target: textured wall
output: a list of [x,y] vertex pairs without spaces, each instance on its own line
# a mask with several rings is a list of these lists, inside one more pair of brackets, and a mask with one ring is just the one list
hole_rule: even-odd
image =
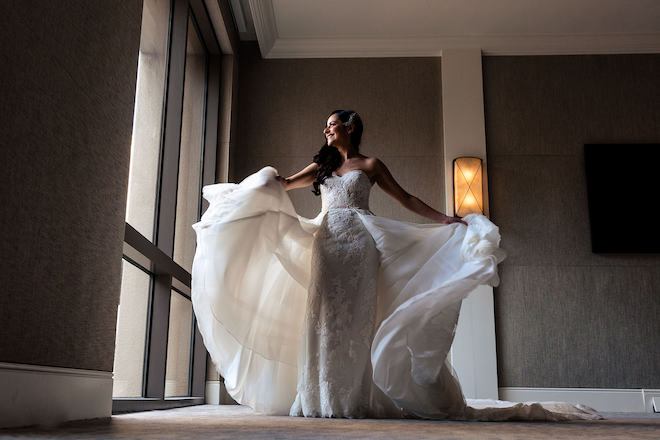
[[54,2],[45,1],[2,1],[0,8],[0,40],[3,46],[0,67],[0,107],[2,111],[2,192],[0,222],[2,253],[0,268],[2,337],[0,341],[0,361],[112,371],[115,327],[120,281],[125,203],[142,1],[100,1],[70,0]]
[[[501,267],[502,284],[495,292],[499,374],[500,386],[557,387],[660,388],[660,269],[660,255],[595,255],[591,253],[583,155],[583,143],[660,142],[660,55],[611,56],[488,57],[484,59],[484,82],[490,194],[492,219],[501,227],[503,246],[510,255]],[[626,207],[612,203],[612,215],[620,216],[622,228],[643,227]]]
[[[261,60],[256,44],[244,44],[241,48],[239,72],[239,107],[238,134],[230,159],[230,181],[239,180],[266,165],[274,165],[282,175],[290,175],[307,165],[324,142],[322,132],[329,112],[335,109],[353,109],[359,112],[366,126],[360,150],[364,155],[380,157],[403,187],[438,209],[444,206],[442,147],[441,81],[440,58]],[[398,219],[421,222],[426,220],[407,211],[377,187],[372,193],[370,205],[375,214]],[[320,209],[320,200],[306,188],[292,191],[291,195],[299,214],[313,217]]]

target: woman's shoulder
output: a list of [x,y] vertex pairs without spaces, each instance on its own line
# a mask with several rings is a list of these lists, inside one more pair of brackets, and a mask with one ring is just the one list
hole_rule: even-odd
[[371,173],[376,173],[383,169],[385,166],[381,160],[374,156],[371,157],[367,156],[363,156],[362,159],[363,163],[362,164],[363,168]]
[[371,181],[374,182],[380,180],[381,176],[386,172],[387,168],[381,160],[376,157],[372,157],[361,155],[361,162],[358,168],[367,174]]
[[362,165],[366,167],[372,167],[376,166],[380,163],[382,163],[377,157],[373,156],[369,156],[361,155],[361,157]]

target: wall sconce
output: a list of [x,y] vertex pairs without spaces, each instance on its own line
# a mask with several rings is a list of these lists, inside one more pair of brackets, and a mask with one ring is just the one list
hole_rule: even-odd
[[460,157],[453,160],[454,202],[454,215],[462,217],[472,213],[484,214],[483,193],[483,184],[482,161],[480,158],[468,157]]

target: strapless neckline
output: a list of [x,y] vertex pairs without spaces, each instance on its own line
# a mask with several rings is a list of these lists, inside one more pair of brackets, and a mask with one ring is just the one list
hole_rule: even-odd
[[326,179],[321,187],[322,211],[335,208],[355,208],[365,210],[369,209],[368,205],[370,192],[373,184],[366,173],[363,170],[355,169],[347,172],[340,176],[335,173]]
[[370,182],[373,186],[373,183],[366,172],[364,170],[360,169],[353,169],[348,171],[341,175],[339,175],[335,172],[332,173],[332,176],[336,177],[341,179],[341,178],[345,177],[350,174],[356,172],[358,172],[362,174],[369,179]]

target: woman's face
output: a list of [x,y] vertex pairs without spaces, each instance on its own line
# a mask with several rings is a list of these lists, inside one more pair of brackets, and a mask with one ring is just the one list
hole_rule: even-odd
[[352,127],[346,128],[335,113],[328,118],[326,126],[323,132],[326,138],[327,144],[330,146],[346,146],[350,145],[350,132]]

